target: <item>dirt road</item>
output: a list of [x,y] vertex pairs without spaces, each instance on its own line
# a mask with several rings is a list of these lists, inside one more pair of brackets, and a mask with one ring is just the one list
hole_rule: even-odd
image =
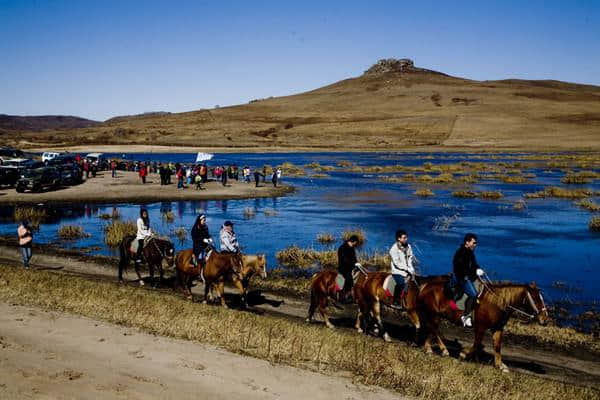
[[[504,362],[515,372],[530,374],[549,379],[600,388],[600,355],[576,349],[561,348],[556,346],[543,347],[538,345],[515,340],[506,335],[503,350]],[[116,280],[116,272],[113,266],[103,262],[95,262],[85,256],[69,257],[54,254],[50,251],[45,254],[35,254],[32,264],[40,268],[57,269],[56,272],[81,275],[96,279]],[[270,314],[283,318],[301,320],[305,318],[308,305],[304,300],[263,293],[262,295],[250,296],[253,312]],[[448,340],[447,344],[452,356],[457,356],[461,346],[469,346],[473,341],[469,333],[459,328],[447,327],[444,331]],[[388,314],[386,320],[389,332],[395,340],[408,341],[412,339],[413,330],[404,319]],[[352,329],[354,313],[351,308],[336,315],[333,321],[340,329]],[[17,249],[0,245],[0,262],[19,265]],[[488,350],[492,348],[489,334],[484,343]],[[202,290],[202,284],[195,287],[195,293],[198,297]],[[227,294],[228,301],[235,303],[236,297],[232,294]],[[134,274],[130,273],[129,278],[133,279]],[[171,292],[170,288],[160,290]],[[145,352],[147,347],[143,346]]]

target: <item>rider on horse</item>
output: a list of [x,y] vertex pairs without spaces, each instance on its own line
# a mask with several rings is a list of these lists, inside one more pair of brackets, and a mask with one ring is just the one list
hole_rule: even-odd
[[456,252],[453,259],[453,285],[460,287],[468,297],[465,305],[465,309],[461,318],[464,326],[468,328],[472,326],[471,314],[475,307],[478,294],[473,282],[479,277],[483,276],[484,272],[477,263],[474,253],[475,248],[477,244],[477,236],[472,233],[467,233],[464,238],[463,243]]
[[233,229],[233,223],[230,221],[225,221],[220,232],[220,248],[222,253],[236,253],[240,251],[239,245],[237,240],[236,235]]
[[193,242],[193,253],[192,262],[194,265],[203,264],[205,256],[208,245],[212,243],[212,240],[209,233],[208,227],[206,223],[206,217],[204,214],[200,214],[197,218],[192,229],[191,234]]
[[401,303],[400,294],[406,291],[409,280],[414,278],[415,274],[415,270],[414,266],[419,263],[414,254],[411,246],[408,242],[408,238],[407,233],[403,230],[398,230],[395,235],[396,241],[389,250],[389,254],[391,257],[391,266],[392,276],[396,283],[396,287],[394,295],[394,303],[399,304]]
[[136,240],[138,241],[138,245],[136,257],[136,262],[141,264],[142,260],[142,252],[144,245],[145,239],[149,238],[154,234],[150,228],[149,218],[147,209],[143,208],[140,211],[140,216],[137,220],[137,231]]
[[338,248],[338,271],[344,278],[344,287],[340,294],[340,299],[344,302],[350,302],[351,292],[353,284],[352,270],[360,265],[357,261],[355,248],[358,242],[358,238],[357,235],[352,235]]

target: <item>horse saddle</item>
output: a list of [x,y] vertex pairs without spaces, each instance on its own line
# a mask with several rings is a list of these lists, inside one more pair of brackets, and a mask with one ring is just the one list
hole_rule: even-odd
[[[139,245],[139,241],[136,239],[134,239],[131,243],[129,250],[132,254],[136,254],[138,250]],[[145,239],[147,240],[144,240],[144,249],[149,244],[150,240],[149,239]]]
[[386,278],[383,283],[383,287],[386,297],[391,298],[393,298],[395,293],[396,287],[397,285],[395,280],[391,274],[386,277]]
[[[451,278],[444,286],[444,293],[450,300],[450,305],[454,310],[465,311],[466,302],[469,297],[459,285]],[[483,288],[483,284],[477,279],[474,283],[475,288],[478,294],[480,294]]]

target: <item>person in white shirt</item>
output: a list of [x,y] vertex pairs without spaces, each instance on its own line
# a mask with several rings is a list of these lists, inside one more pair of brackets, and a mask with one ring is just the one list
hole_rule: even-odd
[[230,221],[225,221],[220,232],[220,244],[221,252],[225,252],[236,253],[240,251],[239,245],[234,231],[233,230],[233,223]]
[[136,260],[138,263],[142,262],[142,252],[144,244],[144,240],[152,236],[153,232],[150,228],[149,218],[147,209],[143,208],[140,211],[140,216],[137,221],[137,231],[136,240],[138,240],[138,246]]
[[390,249],[389,253],[391,257],[391,270],[392,276],[396,283],[396,289],[394,295],[394,301],[399,302],[398,296],[401,291],[406,289],[406,286],[409,280],[415,276],[415,265],[419,263],[414,254],[411,246],[408,242],[408,236],[405,230],[398,230],[395,235],[396,241]]

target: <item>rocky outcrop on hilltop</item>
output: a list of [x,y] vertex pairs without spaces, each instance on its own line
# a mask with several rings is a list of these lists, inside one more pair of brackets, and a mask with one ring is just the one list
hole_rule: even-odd
[[413,60],[406,58],[398,59],[392,58],[387,59],[382,59],[365,71],[363,75],[378,75],[391,72],[402,73],[407,73],[424,72],[440,74],[439,72],[434,71],[422,68],[415,67]]

